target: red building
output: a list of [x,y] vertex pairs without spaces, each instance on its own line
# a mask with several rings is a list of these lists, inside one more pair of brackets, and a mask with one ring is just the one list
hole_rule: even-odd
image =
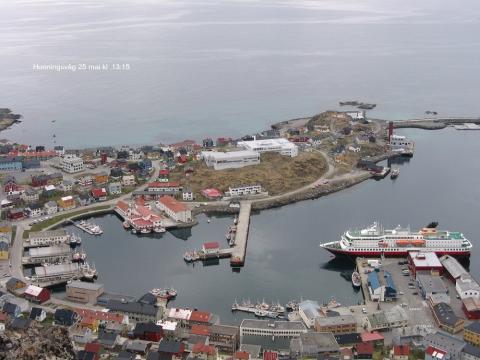
[[360,359],[373,359],[374,347],[373,343],[369,342],[365,343],[360,343],[355,345],[355,358]]
[[189,320],[193,327],[193,324],[204,325],[209,324],[211,317],[211,313],[203,311],[194,310],[191,314]]
[[24,210],[22,209],[11,209],[8,211],[7,218],[10,220],[20,220],[24,218]]
[[365,332],[361,333],[360,338],[361,336],[362,343],[370,343],[374,345],[375,346],[383,346],[384,344],[384,336],[379,333],[376,331],[372,332]]
[[208,326],[195,324],[193,325],[192,325],[190,333],[193,335],[210,336],[211,334],[210,327]]
[[264,351],[263,356],[263,360],[277,360],[278,358],[278,353],[274,351]]
[[94,198],[99,201],[103,201],[107,200],[107,192],[105,188],[93,188],[91,192],[93,198]]
[[39,287],[34,285],[29,285],[25,291],[24,293],[24,297],[28,300],[37,303],[41,304],[50,299],[50,293],[48,289]]
[[468,319],[480,319],[480,299],[472,297],[470,297],[462,300],[462,309]]
[[443,266],[437,256],[434,252],[409,252],[408,259],[409,268],[414,276],[416,277],[417,273],[438,276],[443,273]]
[[154,324],[156,323],[150,322],[146,322],[144,323],[137,323],[134,329],[133,334],[133,338],[138,339],[149,341],[157,342],[161,340],[163,336],[163,328],[159,325]]

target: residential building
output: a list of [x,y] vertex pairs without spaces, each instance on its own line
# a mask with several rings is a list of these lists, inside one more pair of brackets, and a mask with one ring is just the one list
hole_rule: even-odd
[[237,350],[239,339],[239,326],[219,325],[214,324],[210,326],[209,343],[214,346],[222,352],[233,353]]
[[22,162],[20,157],[4,157],[0,158],[0,172],[11,171],[21,171],[23,167]]
[[423,298],[427,299],[433,294],[447,294],[448,290],[441,277],[421,274],[417,274],[416,281]]
[[263,191],[261,185],[248,185],[246,186],[239,186],[229,187],[229,195],[232,197],[236,197],[254,195],[259,194]]
[[29,317],[32,320],[34,320],[38,322],[42,322],[45,320],[46,316],[46,312],[44,309],[37,307],[32,307]]
[[243,148],[247,150],[261,153],[268,152],[276,152],[286,156],[294,157],[298,155],[298,146],[283,138],[275,138],[273,139],[268,139],[245,141],[241,141],[237,143],[237,146]]
[[384,344],[384,336],[378,332],[376,331],[370,332],[366,331],[360,334],[361,342],[367,343],[371,343],[375,346],[383,346]]
[[17,317],[18,318],[14,318],[10,325],[10,329],[12,330],[19,331],[25,331],[29,328],[31,323],[31,319],[27,318],[23,318]]
[[452,358],[445,351],[440,349],[433,346],[428,346],[425,350],[425,355],[424,360],[449,360]]
[[222,152],[212,151],[205,151],[201,153],[201,158],[204,158],[205,163],[208,167],[212,167],[216,170],[221,170],[233,168],[239,168],[251,165],[255,165],[260,164],[260,153],[256,151],[243,150],[243,151]]
[[410,347],[407,345],[394,345],[393,350],[392,349],[393,360],[407,360],[409,359],[410,351]]
[[93,180],[95,184],[95,185],[100,186],[98,185],[103,185],[107,183],[109,179],[109,175],[106,173],[98,173],[93,176]]
[[33,285],[29,285],[26,289],[24,293],[24,297],[28,300],[39,304],[43,303],[49,300],[50,298],[50,292],[48,289],[40,287]]
[[465,341],[443,331],[440,330],[433,333],[426,335],[424,339],[424,347],[427,348],[430,346],[443,351],[446,355],[447,360],[460,360],[461,358],[462,351],[466,344]]
[[92,197],[97,201],[106,201],[107,199],[108,194],[105,188],[93,188],[91,191]]
[[109,194],[114,195],[120,195],[122,192],[122,186],[121,182],[113,182],[108,184],[108,190]]
[[134,339],[146,340],[149,341],[156,342],[160,341],[163,336],[163,331],[162,327],[153,322],[139,322],[135,324],[135,327],[132,334]]
[[104,293],[104,288],[103,284],[78,281],[72,281],[66,285],[66,299],[77,302],[95,304],[99,296]]
[[22,311],[19,305],[12,303],[11,303],[7,301],[3,305],[2,311],[8,315],[12,318],[16,318],[20,316]]
[[9,245],[8,243],[4,241],[0,241],[0,260],[8,260],[9,256]]
[[117,300],[112,299],[108,301],[106,307],[112,311],[121,313],[126,315],[132,320],[137,322],[142,321],[148,322],[149,321],[156,322],[158,317],[160,316],[160,309],[159,309],[152,305],[138,302],[124,302]]
[[54,201],[48,201],[48,202],[44,204],[44,211],[46,215],[50,215],[54,214],[58,212],[58,206],[56,202]]
[[476,321],[470,324],[464,328],[463,339],[467,342],[475,346],[480,346],[480,322]]
[[295,338],[290,341],[290,349],[291,355],[304,358],[305,357],[329,356],[329,358],[339,358],[340,354],[340,348],[333,335],[330,333],[308,332],[310,333],[302,333],[299,337]]
[[69,335],[73,342],[81,344],[85,344],[90,342],[93,340],[93,336],[92,331],[90,328],[84,327],[79,324],[76,324],[69,328]]
[[122,178],[122,185],[126,187],[128,187],[135,186],[136,182],[135,177],[134,175],[123,175]]
[[32,204],[25,208],[25,214],[30,218],[38,217],[43,215],[43,208],[40,204],[36,203],[34,204]]
[[184,188],[182,192],[182,197],[183,201],[193,201],[194,199],[193,191],[189,188]]
[[67,173],[76,173],[80,172],[84,170],[84,160],[74,155],[66,155],[62,158],[61,162],[61,166],[63,171]]
[[155,181],[157,182],[152,182],[147,185],[147,191],[152,192],[165,193],[170,194],[174,194],[178,193],[182,191],[182,186],[177,182],[169,182]]
[[55,310],[54,317],[54,323],[58,325],[68,326],[68,327],[73,325],[76,321],[77,320],[77,316],[75,312],[71,310],[59,308]]
[[462,360],[480,360],[480,347],[471,345],[472,344],[466,344],[462,351]]
[[166,213],[169,217],[178,222],[182,222],[186,223],[192,221],[192,214],[190,209],[185,205],[178,201],[174,198],[170,196],[162,196],[156,203],[157,208]]
[[34,203],[38,201],[39,199],[39,193],[35,190],[32,188],[27,188],[21,195],[22,200],[26,202],[27,203]]
[[64,192],[69,192],[73,190],[73,186],[74,182],[72,180],[66,179],[60,184],[59,189]]
[[352,333],[356,332],[357,328],[357,323],[353,315],[345,315],[343,316],[335,316],[321,317],[317,317],[315,321],[315,330],[318,332],[330,332],[334,334],[339,334]]
[[93,177],[90,175],[84,175],[86,176],[82,176],[77,179],[79,185],[85,188],[88,188],[92,186],[93,184]]
[[463,330],[464,324],[464,320],[456,315],[450,305],[445,303],[439,303],[431,307],[434,317],[438,327],[450,333],[454,334],[458,332]]
[[28,285],[24,282],[14,277],[11,277],[6,283],[6,289],[10,292],[14,293],[14,295],[18,291],[26,287]]
[[68,195],[70,196],[65,196],[60,198],[57,203],[58,205],[58,209],[61,211],[63,211],[75,208],[75,201],[73,197],[74,196]]

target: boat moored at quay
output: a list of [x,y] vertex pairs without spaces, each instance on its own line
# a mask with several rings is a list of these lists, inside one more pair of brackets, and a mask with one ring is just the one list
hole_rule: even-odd
[[418,231],[411,231],[409,227],[403,228],[399,225],[394,229],[385,229],[376,222],[368,228],[357,230],[349,230],[344,233],[338,241],[329,242],[320,244],[320,246],[335,255],[345,255],[354,257],[361,256],[383,256],[387,257],[406,256],[411,251],[423,251],[434,252],[438,255],[469,256],[472,248],[471,242],[460,232],[441,230],[436,229],[438,224],[434,222]]

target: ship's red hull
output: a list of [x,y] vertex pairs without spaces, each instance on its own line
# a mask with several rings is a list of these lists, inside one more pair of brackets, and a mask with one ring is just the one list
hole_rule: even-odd
[[[409,251],[405,251],[385,252],[377,251],[379,252],[371,251],[367,252],[363,251],[347,251],[339,249],[324,248],[328,251],[335,255],[340,255],[354,257],[379,257],[383,255],[385,257],[407,257]],[[439,251],[434,251],[438,256],[449,255],[457,257],[469,257],[471,252]]]

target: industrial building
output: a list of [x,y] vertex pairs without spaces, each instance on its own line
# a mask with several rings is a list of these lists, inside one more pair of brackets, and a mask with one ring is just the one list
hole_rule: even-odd
[[391,275],[388,271],[384,271],[381,273],[376,271],[372,271],[372,272],[368,274],[368,286],[370,297],[372,301],[385,301],[389,299],[394,299],[397,295],[397,291]]
[[338,334],[355,333],[357,329],[357,323],[353,315],[346,315],[342,316],[318,317],[315,322],[315,330],[318,332],[330,332],[334,334]]
[[435,319],[437,326],[443,330],[448,332],[454,334],[463,330],[464,326],[464,320],[456,315],[450,305],[445,303],[439,303],[431,307],[433,315]]
[[418,274],[416,279],[419,289],[424,299],[428,299],[432,294],[447,294],[448,290],[441,277],[435,276]]
[[95,304],[99,296],[104,292],[104,288],[103,284],[86,282],[78,281],[73,281],[67,284],[66,289],[66,299],[77,302]]
[[235,168],[239,168],[251,165],[255,165],[260,164],[260,153],[256,151],[244,150],[239,151],[225,152],[208,151],[201,152],[201,157],[204,159],[205,163],[208,167],[212,167],[216,170],[221,170]]
[[286,156],[294,157],[298,155],[298,146],[283,138],[276,138],[274,139],[253,140],[249,141],[241,141],[237,143],[237,146],[243,148],[247,150],[254,151],[261,153],[268,152],[276,152]]
[[424,274],[438,276],[442,274],[443,270],[443,266],[437,256],[434,252],[409,252],[408,259],[409,267],[412,273],[416,278],[416,274]]

